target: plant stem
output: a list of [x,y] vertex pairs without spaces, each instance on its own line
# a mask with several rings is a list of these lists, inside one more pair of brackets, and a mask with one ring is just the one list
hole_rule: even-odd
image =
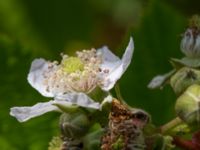
[[114,88],[115,88],[116,95],[119,101],[124,101],[122,96],[121,93],[119,85],[119,83],[116,83]]
[[191,143],[193,142],[189,140],[185,140],[179,137],[173,137],[173,144],[177,145],[176,146],[185,150],[197,150],[200,148],[198,147],[193,143]]
[[130,107],[124,100],[122,96],[120,88],[119,83],[116,83],[114,87],[116,94],[118,100],[123,104],[128,107]]
[[163,135],[164,134],[171,129],[182,123],[182,120],[178,117],[175,118],[169,122],[164,125],[160,127],[160,131]]

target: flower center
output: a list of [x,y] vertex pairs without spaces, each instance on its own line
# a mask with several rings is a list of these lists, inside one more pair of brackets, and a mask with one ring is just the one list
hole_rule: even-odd
[[99,73],[99,67],[102,61],[102,59],[101,55],[97,54],[95,49],[91,49],[93,50],[85,50],[77,52],[77,57],[69,57],[66,55],[62,55],[62,59],[61,63],[57,65],[57,69],[55,69],[51,76],[50,75],[46,82],[49,84],[48,86],[50,90],[52,90],[56,93],[61,93],[80,92],[89,93],[93,91],[98,85],[100,80]]
[[69,57],[62,60],[62,62],[63,70],[68,73],[72,73],[78,71],[83,71],[84,69],[84,65],[82,61],[77,57]]

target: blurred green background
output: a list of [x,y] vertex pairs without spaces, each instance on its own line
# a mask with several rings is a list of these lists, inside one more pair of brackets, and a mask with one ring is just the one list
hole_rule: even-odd
[[192,15],[200,12],[200,1],[174,0],[106,0],[13,0],[0,0],[0,66],[1,70],[0,77],[0,150],[43,150],[47,149],[48,143],[53,135],[59,135],[58,124],[59,114],[55,113],[49,113],[24,123],[17,122],[15,118],[9,116],[9,109],[13,106],[19,106],[32,105],[38,102],[47,100],[29,85],[26,78],[32,60],[37,57],[42,57],[53,60],[55,59],[59,60],[61,51],[72,55],[77,50],[85,49],[93,47],[97,48],[107,44],[114,53],[121,56],[131,34],[134,38],[135,44],[135,51],[131,65],[123,77],[119,82],[123,96],[128,103],[133,106],[143,108],[152,115],[152,119],[155,124],[160,125],[168,121],[174,117],[174,108],[175,95],[169,85],[162,90],[151,90],[147,89],[147,84],[155,75],[169,71],[171,67],[168,61],[170,57],[182,57],[179,46],[181,35],[186,27],[187,19]]

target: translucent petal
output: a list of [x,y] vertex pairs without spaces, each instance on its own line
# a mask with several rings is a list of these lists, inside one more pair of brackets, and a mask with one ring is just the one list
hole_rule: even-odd
[[163,75],[158,75],[153,78],[150,82],[147,87],[151,89],[154,89],[162,87],[165,83],[175,72],[175,70],[173,70]]
[[116,68],[116,67],[120,65],[121,61],[120,58],[113,54],[111,50],[109,50],[107,46],[105,46],[99,49],[98,50],[97,52],[101,54],[102,54],[102,60],[101,69],[103,70],[107,70],[111,71]]
[[153,89],[161,87],[164,83],[166,79],[167,78],[163,75],[158,75],[156,76],[152,79],[148,85],[148,88]]
[[114,59],[116,60],[114,63],[114,61],[110,63],[105,64],[107,63],[105,62],[103,67],[105,67],[102,69],[106,68],[110,68],[109,71],[109,73],[105,77],[103,83],[104,84],[100,87],[104,90],[107,91],[113,88],[118,79],[122,78],[121,77],[128,67],[130,65],[134,49],[134,45],[132,37],[131,36],[129,43],[121,60]]
[[51,111],[59,111],[58,107],[57,107],[53,105],[52,106],[53,102],[54,101],[48,101],[50,102],[38,103],[33,106],[29,107],[15,107],[11,108],[10,113],[10,115],[16,117],[16,119],[20,122],[24,122],[32,118],[43,115],[44,114]]
[[60,103],[64,101],[66,101],[70,103],[75,104],[79,106],[85,107],[87,108],[100,109],[100,105],[99,103],[94,101],[89,97],[86,94],[82,93],[67,93],[69,94],[60,95],[55,97],[55,101],[59,102]]
[[53,93],[46,89],[49,89],[47,88],[47,84],[45,84],[45,77],[44,73],[47,72],[51,73],[50,72],[55,68],[49,67],[49,63],[45,60],[41,58],[40,59],[36,59],[32,62],[29,74],[28,75],[28,82],[38,91],[44,96],[49,97],[53,97],[54,95]]
[[109,50],[107,46],[105,46],[97,50],[97,53],[103,54],[102,55],[103,58],[102,58],[104,62],[115,62],[120,60],[119,56],[118,58],[115,54],[113,54],[111,50]]

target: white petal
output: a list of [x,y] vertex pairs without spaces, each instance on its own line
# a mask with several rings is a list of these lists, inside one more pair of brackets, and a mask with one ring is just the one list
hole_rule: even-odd
[[15,107],[11,108],[10,113],[10,115],[16,117],[16,119],[20,122],[24,122],[30,119],[44,114],[51,111],[59,111],[58,107],[57,107],[53,105],[52,106],[53,102],[54,101],[48,101],[50,102],[38,103],[33,106],[29,107]]
[[86,94],[82,93],[67,93],[69,94],[60,95],[55,97],[55,101],[62,102],[62,101],[66,101],[70,103],[75,104],[79,106],[85,107],[87,108],[100,109],[100,105],[99,103],[94,101],[89,97]]
[[130,65],[132,57],[134,50],[134,45],[132,37],[131,37],[128,45],[122,58],[123,71],[125,72],[129,65]]
[[49,66],[49,62],[45,61],[47,60],[41,59],[36,59],[32,62],[31,66],[30,71],[28,75],[28,82],[38,91],[44,96],[48,97],[52,97],[55,95],[46,89],[48,85],[44,83],[45,79],[44,73],[47,72],[52,72],[50,71],[54,68],[50,67]]
[[169,78],[174,74],[176,70],[173,70],[163,75],[158,75],[153,78],[150,82],[147,87],[151,89],[162,88],[162,87]]
[[103,61],[106,62],[115,62],[120,60],[119,56],[118,58],[115,54],[113,54],[111,50],[109,50],[107,46],[105,46],[97,50],[97,53],[100,53],[102,56]]
[[165,76],[161,75],[157,75],[159,76],[155,76],[150,82],[147,87],[151,89],[153,89],[161,87],[165,81]]
[[103,47],[97,50],[99,51],[96,51],[102,55],[102,60],[101,69],[103,70],[107,70],[111,71],[115,68],[120,65],[121,61],[120,58],[115,55],[110,51],[112,50],[109,50],[107,46],[105,46]]
[[[107,91],[113,88],[118,79],[122,78],[121,77],[128,67],[130,65],[133,53],[134,47],[134,45],[132,37],[131,37],[128,45],[126,49],[124,54],[123,55],[122,60],[118,61],[117,59],[116,62],[112,62],[112,64],[113,64],[111,69],[109,70],[109,74],[104,78],[103,85],[100,87],[104,90]],[[104,67],[105,69],[107,64],[105,62]],[[110,68],[110,66],[112,65],[108,64],[108,68]]]

